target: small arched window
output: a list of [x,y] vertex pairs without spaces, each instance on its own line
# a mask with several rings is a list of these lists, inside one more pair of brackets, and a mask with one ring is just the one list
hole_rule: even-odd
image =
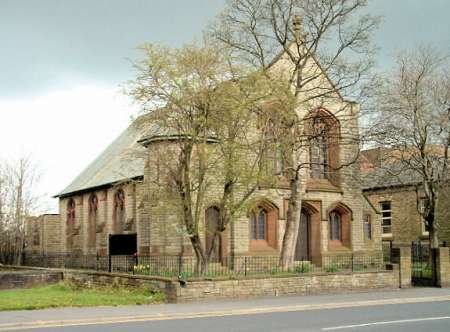
[[341,216],[338,212],[332,211],[329,216],[330,232],[330,240],[334,240],[341,241],[342,239],[342,221]]
[[310,161],[311,177],[318,179],[328,179],[329,177],[329,127],[327,123],[321,114],[318,114],[312,118],[310,141]]
[[124,219],[126,218],[125,211],[125,195],[124,190],[120,189],[116,191],[116,193],[114,197],[114,211],[115,229],[116,233],[121,233],[124,229],[126,220]]
[[251,239],[254,240],[266,240],[267,217],[267,213],[264,209],[260,208],[256,209],[258,210],[252,212],[251,215]]
[[94,194],[90,196],[89,205],[89,210],[90,214],[96,214],[98,209],[98,199],[96,195]]
[[67,205],[67,218],[66,223],[67,221],[66,234],[66,247],[67,249],[71,249],[73,245],[73,240],[75,224],[76,212],[76,205],[74,199],[71,198],[68,202]]
[[98,215],[97,210],[98,212],[98,199],[96,195],[92,194],[89,199],[89,208],[88,229],[88,246],[91,248],[95,248],[96,244],[96,231]]

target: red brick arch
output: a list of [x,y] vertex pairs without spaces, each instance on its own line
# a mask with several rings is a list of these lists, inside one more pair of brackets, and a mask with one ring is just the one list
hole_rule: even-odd
[[330,214],[333,212],[337,212],[341,217],[341,240],[330,240],[329,244],[330,249],[341,247],[346,247],[350,249],[351,247],[351,224],[353,220],[353,213],[351,209],[347,205],[342,202],[338,201],[330,205],[327,211],[327,218],[330,227]]
[[[270,251],[278,248],[278,229],[279,209],[276,204],[265,198],[260,198],[262,199],[255,200],[248,212],[249,222],[250,246],[250,251]],[[264,240],[257,240],[251,239],[251,215],[262,208],[266,215],[266,234]]]

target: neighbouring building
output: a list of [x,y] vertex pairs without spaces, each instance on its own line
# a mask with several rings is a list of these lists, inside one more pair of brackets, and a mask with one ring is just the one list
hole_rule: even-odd
[[[420,178],[411,171],[398,173],[394,170],[395,164],[386,164],[382,165],[383,161],[381,148],[367,150],[362,152],[362,166],[363,192],[376,210],[381,222],[382,240],[386,243],[391,242],[396,245],[403,246],[409,246],[414,241],[428,241],[429,235],[419,211],[424,198],[421,194]],[[450,185],[448,189],[444,190],[439,198],[438,207],[437,223],[439,240],[448,246],[450,243]]]
[[61,231],[62,231],[60,214],[45,214],[40,216],[27,218],[25,224],[25,232],[26,236],[25,241],[27,251],[36,254],[45,254],[61,251]]
[[[43,232],[56,232],[42,236],[58,239],[58,243],[44,250],[88,254],[96,254],[136,252],[141,255],[192,255],[193,251],[189,240],[184,234],[177,214],[170,210],[171,204],[155,185],[159,172],[159,157],[171,148],[173,137],[154,128],[133,123],[65,189],[58,194],[60,212],[59,227],[46,228]],[[296,260],[309,260],[320,265],[324,257],[355,254],[381,255],[381,223],[371,203],[363,194],[360,178],[360,167],[357,162],[341,169],[337,166],[349,163],[358,153],[358,144],[341,144],[340,135],[345,132],[358,136],[357,118],[359,110],[358,104],[343,100],[337,93],[333,101],[324,102],[319,105],[297,108],[296,115],[301,119],[310,119],[311,125],[323,125],[326,130],[310,144],[309,152],[301,155],[305,162],[312,160],[315,166],[301,170],[302,203],[297,245],[295,253]],[[224,231],[220,240],[220,249],[217,255],[226,256],[230,255],[275,256],[279,254],[285,226],[286,212],[290,193],[289,188],[283,180],[282,171],[276,174],[280,179],[276,186],[259,188],[251,197],[252,206],[239,215],[233,226]],[[203,207],[201,231],[204,246],[208,246],[210,242],[208,227],[216,222],[218,212],[216,203],[218,193],[212,189]],[[288,62],[282,53],[272,65],[274,71],[286,67]],[[321,84],[331,84],[324,75],[320,79]],[[310,68],[318,68],[318,63],[312,63]],[[337,139],[330,140],[332,132]]]

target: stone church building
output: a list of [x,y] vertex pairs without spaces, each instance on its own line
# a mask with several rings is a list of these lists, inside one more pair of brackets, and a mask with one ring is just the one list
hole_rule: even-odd
[[[150,255],[193,255],[193,250],[180,222],[175,213],[171,214],[167,203],[154,186],[152,179],[159,166],[156,156],[174,143],[165,135],[133,123],[68,186],[57,195],[59,199],[59,227],[46,228],[55,233],[41,235],[59,240],[58,246],[34,248],[33,243],[42,242],[28,240],[28,250],[53,251],[104,255],[108,253]],[[301,187],[302,203],[297,245],[295,252],[296,260],[308,260],[320,265],[324,257],[354,254],[381,255],[381,223],[373,207],[363,194],[358,162],[351,164],[351,160],[359,153],[357,144],[342,144],[339,135],[351,134],[358,136],[358,105],[344,100],[336,94],[332,102],[324,102],[316,106],[296,109],[297,116],[301,119],[306,117],[315,123],[326,123],[327,130],[337,134],[338,139],[330,143],[311,144],[308,152],[298,157],[315,162],[320,161],[319,166],[301,170]],[[291,191],[282,183],[271,187],[261,187],[251,196],[252,206],[240,215],[231,227],[227,227],[222,235],[219,255],[227,256],[232,253],[236,256],[279,256],[286,220],[286,213]],[[213,192],[208,197],[202,213],[201,233],[203,245],[208,246],[211,241],[207,226],[216,223],[218,213]],[[281,54],[272,66],[275,70],[286,66],[287,60]],[[348,163],[352,165],[331,171],[333,167]],[[321,84],[331,84],[326,78],[322,77]],[[325,130],[322,142],[328,142]],[[275,174],[282,178],[282,173]],[[45,218],[40,222],[45,225]]]

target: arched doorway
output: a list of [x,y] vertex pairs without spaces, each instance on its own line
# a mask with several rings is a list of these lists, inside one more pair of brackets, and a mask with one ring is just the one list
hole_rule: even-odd
[[[206,210],[205,215],[205,249],[207,254],[212,250],[210,258],[210,262],[217,262],[221,260],[222,244],[222,240],[219,234],[216,236],[216,232],[219,221],[219,209],[215,207],[211,207]],[[217,237],[214,239],[215,236]]]
[[302,209],[300,217],[297,240],[295,251],[295,261],[303,261],[310,260],[310,215],[303,209]]

